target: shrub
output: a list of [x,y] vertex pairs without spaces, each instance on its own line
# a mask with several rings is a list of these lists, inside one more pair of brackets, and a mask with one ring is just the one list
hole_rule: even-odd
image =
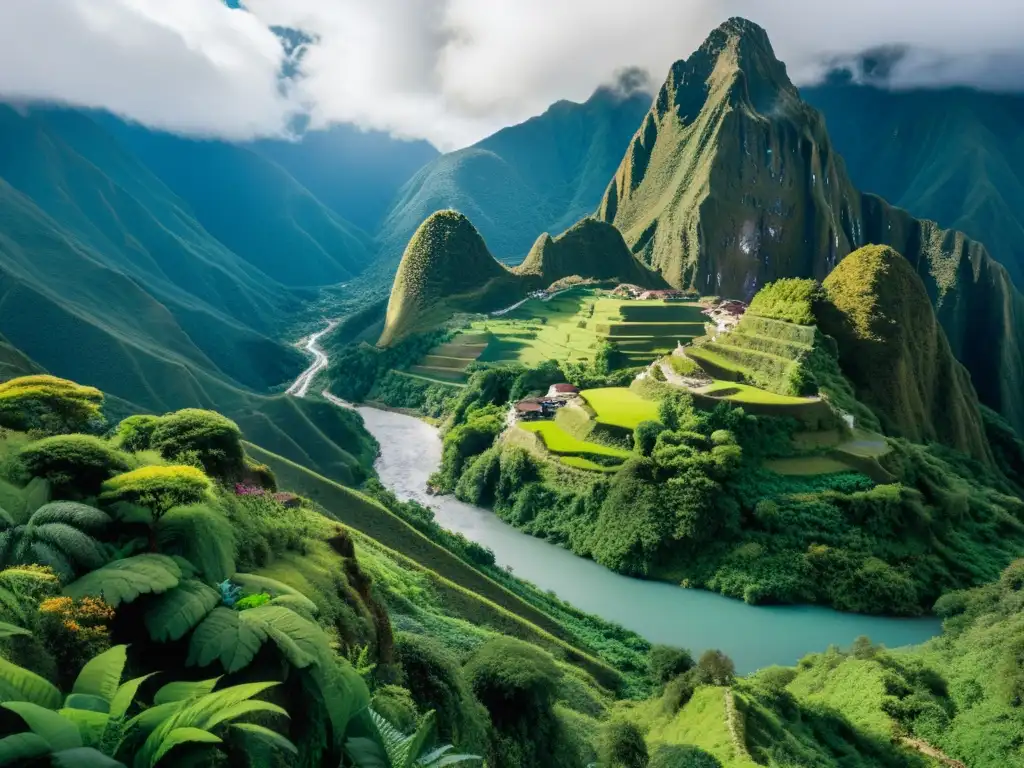
[[101,498],[106,503],[125,502],[144,506],[152,510],[156,519],[173,507],[193,505],[201,501],[212,487],[211,481],[197,468],[185,466],[149,466],[118,475],[103,484]]
[[135,453],[141,451],[150,449],[152,445],[152,435],[162,418],[152,415],[135,415],[122,420],[118,425],[115,434],[122,449]]
[[633,438],[636,449],[644,456],[650,456],[655,446],[658,434],[664,431],[665,427],[660,422],[647,420],[640,422],[634,430]]
[[235,422],[215,412],[198,409],[185,409],[162,417],[152,434],[152,445],[167,459],[172,460],[183,454],[195,454],[206,473],[213,477],[226,479],[240,476],[244,468],[244,453],[241,443],[241,431]]
[[655,749],[647,768],[722,768],[721,762],[711,754],[695,746],[689,745],[662,745]]
[[277,482],[275,474],[269,466],[265,464],[257,462],[246,456],[244,460],[245,466],[245,473],[248,479],[260,487],[268,491],[273,492],[277,491]]
[[815,321],[814,307],[821,294],[821,288],[814,279],[787,278],[768,283],[754,296],[747,311],[752,315],[790,322],[801,325],[813,325]]
[[396,685],[385,685],[375,690],[371,703],[372,709],[381,715],[398,729],[403,732],[410,732],[415,730],[417,725],[417,712],[416,703],[408,690]]
[[73,434],[48,437],[30,444],[21,452],[20,457],[25,468],[32,476],[46,478],[53,486],[56,494],[78,497],[94,495],[105,480],[130,468],[125,457],[100,438],[88,435]]
[[643,735],[637,726],[632,722],[614,717],[603,725],[599,739],[598,764],[599,768],[645,768],[648,764],[648,754]]
[[672,716],[680,709],[687,704],[692,697],[697,685],[696,677],[698,672],[694,669],[675,678],[666,685],[662,695],[661,706],[666,715]]
[[57,668],[62,675],[72,675],[94,656],[110,647],[110,622],[115,618],[115,610],[99,597],[85,597],[77,600],[70,597],[61,596],[46,599],[39,605],[40,631],[44,644],[57,662]]
[[696,672],[696,680],[699,684],[724,686],[732,683],[735,678],[735,666],[732,660],[722,651],[713,649],[705,652],[700,658],[695,668]]
[[101,410],[103,395],[99,390],[49,375],[32,375],[13,379],[0,384],[0,426],[21,431],[39,430],[47,434],[93,431],[103,423]]
[[680,355],[672,355],[667,358],[672,369],[681,376],[689,377],[703,374],[702,370],[698,364],[694,362],[691,358]]
[[666,376],[662,369],[659,365],[654,365],[651,369],[651,374],[655,381],[663,382],[666,381]]
[[694,665],[694,660],[688,650],[666,645],[653,645],[649,654],[649,661],[651,678],[656,684],[663,685],[680,675],[689,671]]

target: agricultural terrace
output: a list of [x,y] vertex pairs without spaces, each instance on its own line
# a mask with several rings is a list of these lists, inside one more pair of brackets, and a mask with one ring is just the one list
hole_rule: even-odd
[[659,407],[657,402],[642,397],[632,390],[623,387],[584,390],[580,394],[595,414],[597,423],[633,431],[642,421],[657,421],[659,417]]
[[446,343],[436,346],[415,365],[410,367],[409,372],[417,377],[440,383],[464,383],[467,377],[466,372],[468,365],[478,359],[488,344],[489,339],[486,334],[468,332],[459,334]]
[[700,305],[694,302],[646,301],[616,298],[603,291],[591,288],[574,288],[558,294],[547,300],[531,299],[507,314],[473,322],[470,332],[488,334],[490,341],[479,360],[489,362],[518,362],[532,367],[550,359],[579,362],[591,361],[604,341],[612,342],[624,355],[630,365],[643,365],[704,333],[704,321]]
[[708,396],[726,400],[740,404],[772,404],[782,406],[804,406],[813,399],[778,394],[752,386],[736,382],[716,381],[705,388],[700,389],[699,392]]
[[581,440],[573,436],[561,428],[557,423],[550,421],[518,423],[519,428],[539,435],[548,451],[556,454],[581,456],[594,455],[626,459],[631,455],[629,451],[621,449]]

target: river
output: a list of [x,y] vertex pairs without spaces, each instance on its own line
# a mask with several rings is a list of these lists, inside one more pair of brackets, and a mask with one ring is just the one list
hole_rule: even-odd
[[492,549],[499,565],[511,567],[514,573],[583,610],[633,630],[652,642],[683,646],[698,654],[708,648],[720,648],[733,659],[741,675],[772,664],[792,665],[806,653],[824,650],[830,643],[846,647],[860,634],[891,647],[921,643],[941,630],[936,618],[909,619],[863,616],[809,606],[753,606],[706,591],[681,588],[672,584],[626,577],[550,543],[521,532],[500,520],[493,512],[458,501],[452,497],[435,497],[426,493],[427,478],[441,463],[441,443],[437,430],[425,422],[403,414],[365,407],[358,408],[368,429],[380,443],[381,453],[376,465],[381,482],[403,499],[413,499],[434,509],[438,523]]

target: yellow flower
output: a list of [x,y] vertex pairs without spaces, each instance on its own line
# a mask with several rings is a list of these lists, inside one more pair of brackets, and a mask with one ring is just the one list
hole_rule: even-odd
[[40,605],[40,611],[44,613],[62,613],[71,609],[73,602],[71,598],[67,597],[55,597],[44,600]]
[[64,623],[64,627],[71,632],[78,632],[81,628],[77,622],[73,620],[66,620]]

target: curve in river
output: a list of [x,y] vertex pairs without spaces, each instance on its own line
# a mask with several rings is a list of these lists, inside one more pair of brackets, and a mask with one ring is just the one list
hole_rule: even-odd
[[403,499],[413,499],[434,509],[438,523],[492,549],[498,563],[583,610],[627,627],[653,642],[687,647],[698,654],[708,648],[719,648],[731,656],[741,674],[772,664],[792,665],[805,654],[824,650],[830,643],[846,647],[860,634],[891,647],[920,643],[939,633],[940,623],[934,618],[904,619],[847,614],[812,606],[753,606],[706,591],[681,588],[672,584],[626,577],[550,543],[519,531],[499,519],[493,512],[460,502],[452,497],[435,497],[426,493],[427,478],[441,463],[441,443],[437,430],[421,420],[397,413],[359,406],[363,420],[382,448],[376,467],[382,483]]
[[320,338],[335,328],[338,324],[338,320],[330,320],[322,330],[312,334],[306,339],[303,349],[314,356],[314,360],[310,365],[295,381],[286,391],[287,394],[302,398],[306,395],[310,386],[318,373],[328,366],[328,358],[325,352],[319,347],[318,342]]

